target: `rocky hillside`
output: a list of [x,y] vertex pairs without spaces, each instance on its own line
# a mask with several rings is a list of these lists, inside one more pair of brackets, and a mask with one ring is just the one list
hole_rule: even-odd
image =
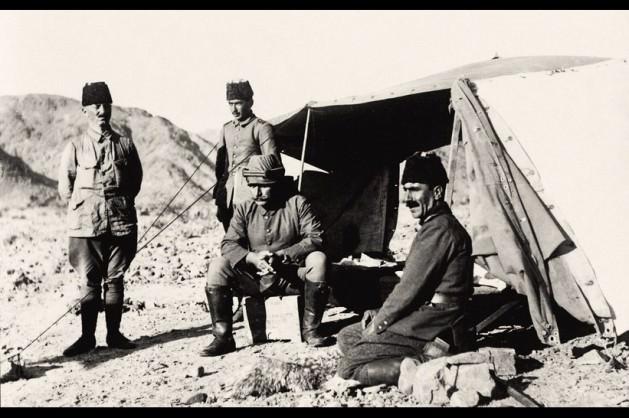
[[[82,132],[87,127],[78,101],[65,97],[39,94],[33,95],[0,97],[0,143],[2,171],[0,175],[0,186],[4,192],[10,192],[15,198],[9,204],[20,205],[25,203],[46,204],[53,202],[49,197],[55,194],[57,172],[61,152],[68,141]],[[117,131],[132,138],[139,152],[145,173],[143,186],[136,203],[139,209],[153,211],[160,209],[174,194],[213,147],[213,138],[203,138],[178,127],[163,117],[153,115],[143,109],[114,106],[112,113],[112,124]],[[199,170],[173,204],[175,210],[186,206],[198,197],[214,183],[213,163],[205,163]],[[209,204],[201,204],[194,207],[193,213],[208,213]],[[202,200],[210,202],[209,192]],[[213,161],[215,155],[212,151],[208,160]]]
[[0,207],[15,206],[36,206],[59,203],[56,191],[56,181],[35,172],[19,157],[10,155],[1,149],[0,150],[0,192],[2,198],[0,201]]

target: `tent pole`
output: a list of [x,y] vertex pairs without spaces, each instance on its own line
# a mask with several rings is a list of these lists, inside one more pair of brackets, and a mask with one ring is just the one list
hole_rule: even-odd
[[299,177],[298,186],[298,192],[301,193],[302,187],[302,179],[304,170],[305,160],[305,156],[307,144],[309,125],[311,108],[308,108],[305,128],[304,135],[304,139],[302,148],[301,163],[300,173]]
[[461,120],[458,114],[455,113],[453,128],[451,139],[447,174],[448,176],[449,182],[446,187],[445,200],[451,207],[453,202],[452,203],[454,184],[454,179],[456,171],[456,158],[458,153],[459,143],[459,137],[461,129]]

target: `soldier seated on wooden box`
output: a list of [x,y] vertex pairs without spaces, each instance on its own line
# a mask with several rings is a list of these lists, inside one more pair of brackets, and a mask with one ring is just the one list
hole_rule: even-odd
[[294,293],[296,289],[304,288],[304,314],[302,324],[302,335],[307,344],[318,347],[328,344],[329,339],[320,334],[319,329],[329,293],[326,277],[328,262],[326,256],[321,250],[323,233],[320,222],[303,196],[289,192],[286,181],[285,172],[280,160],[274,155],[257,155],[251,157],[243,172],[252,193],[253,198],[236,205],[229,227],[221,244],[221,256],[210,263],[205,291],[208,300],[213,327],[214,340],[202,351],[201,356],[217,356],[236,350],[232,332],[232,298],[234,289],[240,289],[244,295],[262,298],[267,296]]

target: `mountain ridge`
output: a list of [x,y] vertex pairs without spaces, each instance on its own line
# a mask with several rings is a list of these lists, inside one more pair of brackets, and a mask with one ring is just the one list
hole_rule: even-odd
[[[18,96],[0,96],[0,148],[3,152],[3,173],[13,173],[10,179],[0,174],[0,185],[4,190],[21,197],[14,202],[31,201],[30,195],[36,191],[30,185],[36,184],[36,190],[47,196],[56,185],[57,174],[62,151],[68,141],[84,132],[87,126],[79,101],[67,97],[48,94],[29,94]],[[197,198],[214,184],[214,155],[212,138],[203,137],[175,125],[166,118],[137,107],[122,107],[113,105],[111,125],[115,131],[132,139],[139,153],[144,172],[142,189],[136,200],[137,208],[154,210],[162,208],[200,165],[196,172],[172,206],[173,211],[183,208]],[[211,196],[209,192],[201,200],[207,204],[195,211],[207,213]],[[51,203],[50,199],[34,199],[42,205]],[[39,176],[51,180],[56,184],[40,180]],[[21,186],[26,189],[20,194]]]

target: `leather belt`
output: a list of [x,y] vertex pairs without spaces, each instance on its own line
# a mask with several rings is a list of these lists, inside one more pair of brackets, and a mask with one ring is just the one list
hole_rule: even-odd
[[430,303],[437,304],[461,304],[463,303],[468,299],[460,296],[448,295],[439,293],[435,293],[431,299]]

